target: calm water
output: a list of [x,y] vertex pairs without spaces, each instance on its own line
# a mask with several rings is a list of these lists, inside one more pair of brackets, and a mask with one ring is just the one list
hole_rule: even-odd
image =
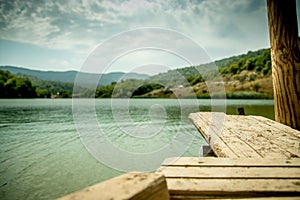
[[[141,155],[145,157],[157,153],[156,150],[168,149],[166,156],[181,154],[185,156],[201,156],[201,146],[206,143],[187,118],[188,112],[211,111],[211,100],[199,100],[196,105],[194,100],[146,99],[133,99],[129,101],[120,99],[111,102],[108,98],[94,101],[86,99],[77,100],[76,108],[72,110],[72,99],[34,99],[30,100],[0,100],[0,147],[1,151],[0,158],[0,199],[53,199],[123,173],[125,173],[116,169],[148,170],[157,165],[163,160],[164,156],[160,156],[157,160],[146,160],[139,162],[133,158]],[[237,107],[244,107],[247,114],[264,116],[273,119],[273,100],[227,100],[226,102],[220,100],[213,103],[217,109],[226,105],[228,114],[236,114]],[[97,130],[101,130],[97,137],[103,138],[100,143],[87,143],[85,147],[82,142],[95,140],[94,136],[81,134],[93,132],[96,134]],[[111,147],[132,156],[129,160],[119,158],[121,154],[109,147]],[[95,113],[89,111],[85,106],[95,102]],[[80,113],[79,117],[74,121],[73,112]],[[184,152],[176,148],[184,147]],[[170,143],[177,144],[168,148]],[[92,140],[84,139],[92,136]],[[94,152],[95,144],[98,145]],[[92,156],[88,151],[93,152]]]

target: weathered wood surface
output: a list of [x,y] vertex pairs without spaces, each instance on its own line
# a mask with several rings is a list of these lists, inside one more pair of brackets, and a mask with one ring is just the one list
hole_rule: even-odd
[[300,130],[300,63],[300,53],[298,29],[297,25],[296,0],[267,0],[268,16],[272,64],[272,74],[274,93],[275,120],[279,122],[290,126],[293,128]]
[[174,158],[166,159],[156,173],[161,173],[166,177],[168,188],[170,193],[171,199],[205,199],[209,198],[220,199],[262,197],[282,197],[300,198],[300,159],[281,160],[275,159],[250,159],[210,158],[185,158]]
[[209,144],[214,152],[218,157],[237,158],[280,158],[284,159],[295,158],[300,158],[300,131],[293,129],[288,126],[282,124],[263,117],[253,116],[249,116],[227,115],[223,113],[209,112],[199,112],[188,115],[190,119],[200,132]]
[[[175,157],[173,158],[169,158],[165,159],[161,165],[162,167],[166,167],[170,166],[175,167],[191,167],[195,166],[202,167],[224,167],[228,166],[241,167],[274,167],[272,166],[279,167],[285,167],[292,168],[294,167],[299,168],[300,166],[300,159],[294,158],[286,160],[287,159],[274,158],[262,159],[250,158],[245,158],[225,159],[221,158],[221,159],[213,157],[207,157],[203,158],[197,157]],[[275,163],[276,165],[273,164]]]
[[143,199],[148,200],[169,200],[169,195],[164,176],[162,174],[148,173],[135,172],[131,172],[120,176],[89,187],[83,190],[66,196],[59,199],[60,200],[113,200],[127,200],[139,200]]

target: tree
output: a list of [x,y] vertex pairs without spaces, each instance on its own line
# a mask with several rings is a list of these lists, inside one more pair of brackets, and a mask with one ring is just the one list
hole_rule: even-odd
[[274,98],[275,120],[279,122],[290,126],[293,128],[300,130],[300,77],[300,55],[296,8],[296,4],[295,0],[267,0],[268,16],[272,61],[272,73],[274,93]]
[[17,98],[18,96],[18,94],[16,86],[16,77],[11,77],[13,78],[8,79],[5,84],[5,98]]
[[254,69],[255,67],[255,60],[253,59],[248,59],[245,64],[245,69],[246,69],[250,71]]
[[114,86],[116,85],[112,84],[108,86],[105,86],[101,87],[96,90],[96,93],[95,97],[98,98],[110,98],[112,97],[112,93],[114,89]]
[[237,74],[239,70],[239,68],[238,64],[234,63],[230,65],[229,68],[229,72],[233,74]]
[[260,71],[264,74],[262,75],[268,75],[271,71],[271,61],[267,61],[265,65],[265,67]]
[[27,78],[18,78],[16,83],[16,87],[18,92],[18,97],[23,98],[30,98],[35,97],[37,96],[35,88],[32,84],[30,80]]
[[258,92],[261,87],[262,86],[258,83],[254,83],[253,88],[255,91],[256,92]]
[[13,76],[10,72],[6,71],[0,70],[0,87],[1,91],[0,96],[2,98],[33,98],[37,96],[36,93],[35,87],[34,87],[31,82],[28,78]]
[[0,79],[0,98],[4,98],[5,96],[5,85],[4,81]]

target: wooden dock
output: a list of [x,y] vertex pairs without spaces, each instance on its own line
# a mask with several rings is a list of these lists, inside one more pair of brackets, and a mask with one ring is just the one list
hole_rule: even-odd
[[112,199],[116,200],[127,199],[167,200],[172,199],[176,200],[219,199],[265,199],[269,200],[278,199],[300,199],[300,132],[287,126],[262,117],[254,116],[245,116],[227,115],[223,113],[216,113],[201,112],[197,113],[192,113],[189,117],[206,140],[217,157],[206,157],[202,158],[194,157],[169,158],[164,161],[159,169],[154,173],[140,173],[134,172],[126,174],[98,184],[64,197],[60,200],[83,199],[93,200],[100,199]]
[[217,157],[194,158],[170,158],[165,160],[157,173],[162,173],[166,179],[171,199],[220,199],[253,198],[300,199],[300,132],[287,126],[260,116],[251,116],[229,115],[223,113],[201,112],[189,114],[189,117],[210,146],[212,150]]

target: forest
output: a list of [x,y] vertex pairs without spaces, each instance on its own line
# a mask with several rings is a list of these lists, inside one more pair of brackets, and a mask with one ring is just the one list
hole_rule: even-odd
[[14,75],[7,71],[0,70],[0,98],[35,98],[37,97],[36,88],[29,79],[30,78],[22,77],[18,77]]

